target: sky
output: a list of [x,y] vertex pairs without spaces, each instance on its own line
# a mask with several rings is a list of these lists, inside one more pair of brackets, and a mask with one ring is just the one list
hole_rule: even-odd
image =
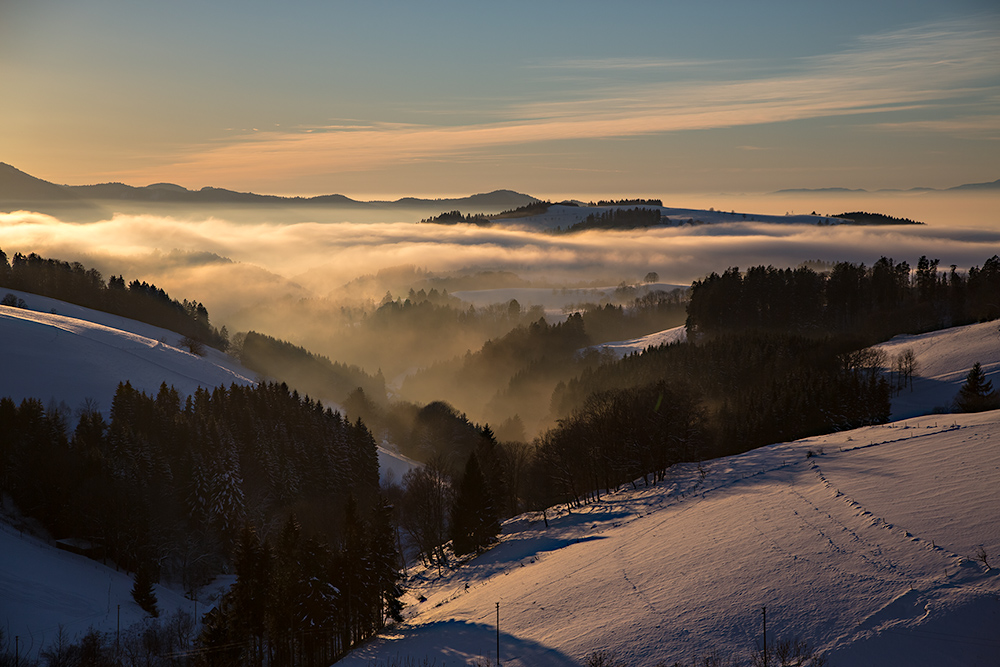
[[119,181],[135,185],[163,182],[289,195],[341,193],[358,199],[461,195],[507,188],[542,197],[655,196],[670,192],[766,192],[786,188],[942,188],[1000,178],[1000,7],[993,0],[938,0],[810,2],[716,0],[703,2],[509,0],[503,3],[298,0],[284,3],[226,0],[159,3],[118,0],[0,0],[0,160],[51,182],[73,184]]

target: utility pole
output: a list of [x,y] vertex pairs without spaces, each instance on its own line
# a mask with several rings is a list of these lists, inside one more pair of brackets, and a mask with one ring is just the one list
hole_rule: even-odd
[[499,609],[500,603],[496,601],[496,614],[497,618],[496,622],[497,642],[497,666],[499,667],[501,663],[500,660],[500,644],[499,615]]
[[14,666],[19,667],[19,636],[15,635],[15,657]]
[[766,637],[766,606],[762,605],[762,612],[763,634],[763,659],[764,667],[768,667],[768,660],[769,654]]

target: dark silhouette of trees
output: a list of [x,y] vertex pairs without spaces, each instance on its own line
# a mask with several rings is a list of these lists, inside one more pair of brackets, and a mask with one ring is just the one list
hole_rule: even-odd
[[659,210],[639,207],[625,209],[621,208],[613,208],[600,213],[591,213],[582,221],[569,226],[565,231],[570,233],[594,229],[613,230],[623,230],[649,227],[661,224],[661,214]]
[[447,558],[443,546],[448,538],[448,514],[452,504],[453,490],[450,478],[441,459],[433,459],[421,467],[410,470],[403,476],[404,496],[401,520],[403,527],[425,562],[440,566],[447,565]]
[[1000,290],[1000,257],[993,256],[981,267],[971,267],[966,277],[954,267],[947,273],[939,270],[940,261],[922,255],[912,273],[909,264],[883,257],[871,267],[845,262],[836,263],[829,272],[817,273],[812,268],[782,269],[758,266],[743,272],[734,267],[721,274],[714,273],[692,284],[687,320],[688,332],[696,340],[702,337],[752,330],[789,331],[805,334],[851,334],[875,343],[900,333],[919,333],[939,328],[1000,317],[1000,304],[994,295]]
[[450,529],[453,549],[456,555],[463,555],[480,551],[496,540],[500,527],[494,497],[480,467],[478,456],[474,452],[469,458],[451,508],[451,524]]
[[462,223],[467,224],[475,224],[479,226],[489,226],[492,222],[492,217],[482,213],[464,215],[458,210],[449,211],[420,221],[422,223],[432,223],[437,224],[450,225]]
[[976,361],[970,370],[955,400],[955,408],[962,412],[978,412],[1000,408],[1000,394],[993,389],[992,381],[987,380],[980,362]]
[[134,583],[131,594],[136,603],[145,611],[155,618],[159,615],[157,607],[157,599],[153,588],[154,582],[152,572],[152,565],[147,562],[143,562],[139,567],[134,576]]
[[925,224],[906,218],[899,218],[883,214],[856,211],[858,212],[847,212],[838,214],[832,217],[847,219],[859,225],[900,225],[904,224],[917,225]]

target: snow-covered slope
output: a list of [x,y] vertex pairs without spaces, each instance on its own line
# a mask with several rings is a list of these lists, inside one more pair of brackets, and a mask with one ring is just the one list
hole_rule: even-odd
[[908,348],[914,350],[916,369],[912,386],[901,391],[892,401],[892,418],[899,419],[930,413],[936,410],[950,413],[954,399],[974,364],[979,361],[988,380],[992,381],[994,388],[1000,389],[1000,322],[994,321],[947,329],[919,335],[900,335],[879,346],[886,352],[889,362]]
[[[104,632],[114,632],[120,626],[122,630],[149,617],[130,596],[133,582],[130,574],[82,556],[57,549],[0,521],[0,621],[7,641],[18,636],[21,660],[38,658],[39,652],[51,648],[62,627],[67,638],[72,639],[92,628]],[[154,586],[158,608],[162,616],[168,616],[180,609],[190,614],[201,613],[217,598],[222,581],[201,591],[198,602],[186,598],[178,592],[159,585]]]
[[997,665],[1000,654],[1000,572],[974,560],[980,544],[994,561],[1000,561],[1000,412],[971,415],[934,416],[767,447],[735,457],[676,467],[661,486],[606,495],[600,503],[550,513],[547,528],[541,515],[526,515],[507,522],[500,545],[444,578],[431,571],[415,572],[408,597],[408,621],[342,661],[344,665],[366,665],[395,656],[428,657],[440,664],[463,664],[496,654],[496,602],[500,602],[500,657],[504,665],[555,667],[581,664],[590,653],[606,649],[630,666],[687,661],[715,650],[747,660],[761,633],[761,607],[766,605],[769,637],[801,637],[826,654],[833,666],[896,665]]
[[32,294],[12,292],[27,303],[27,309],[0,306],[0,343],[5,351],[0,370],[0,397],[10,397],[17,401],[27,398],[39,398],[46,404],[64,402],[71,410],[79,409],[87,399],[96,402],[98,409],[107,414],[119,381],[129,381],[134,388],[155,395],[163,382],[173,386],[184,396],[191,394],[199,387],[211,388],[222,385],[255,383],[255,374],[221,352],[207,347],[205,356],[193,355],[180,347],[181,335],[158,327]]
[[637,338],[624,341],[609,342],[587,348],[599,350],[612,354],[619,359],[636,352],[643,352],[646,348],[686,341],[686,327],[683,325]]

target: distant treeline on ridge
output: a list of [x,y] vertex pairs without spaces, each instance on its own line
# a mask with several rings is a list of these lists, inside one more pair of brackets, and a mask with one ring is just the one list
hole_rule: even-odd
[[223,350],[228,347],[228,333],[224,326],[220,331],[211,326],[207,309],[199,302],[174,300],[163,290],[151,284],[134,280],[127,284],[122,276],[113,276],[105,283],[100,272],[92,268],[88,269],[78,262],[69,262],[43,258],[33,252],[26,256],[16,252],[9,264],[6,254],[0,248],[0,288],[4,288],[28,292],[136,320],[173,331],[190,339],[196,347],[199,342]]

